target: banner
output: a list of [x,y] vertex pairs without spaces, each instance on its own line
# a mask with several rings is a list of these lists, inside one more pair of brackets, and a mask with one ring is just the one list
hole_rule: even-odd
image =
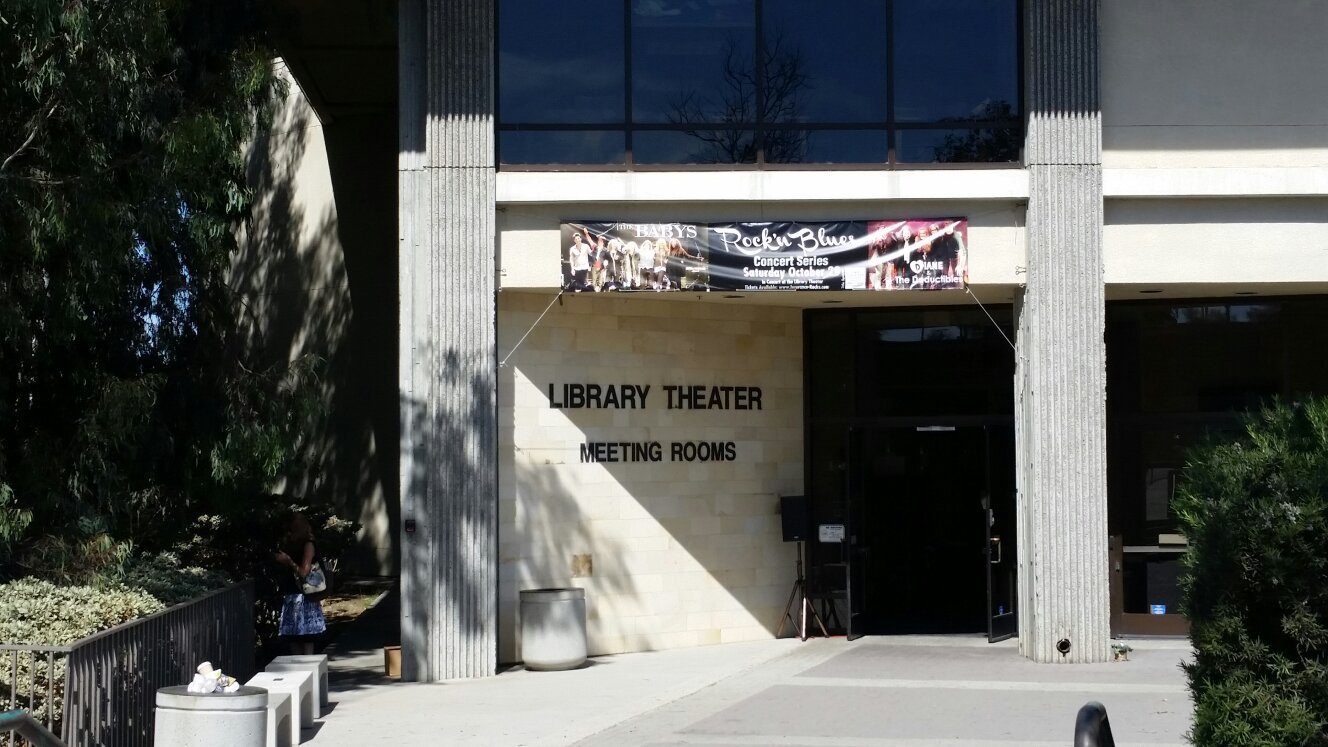
[[965,218],[818,222],[668,223],[568,222],[561,225],[563,288],[573,292],[636,291],[892,290],[937,290],[963,288],[967,278],[967,223]]

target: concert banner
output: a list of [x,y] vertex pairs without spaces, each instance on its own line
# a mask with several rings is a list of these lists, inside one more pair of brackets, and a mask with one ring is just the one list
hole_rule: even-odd
[[563,289],[571,292],[830,290],[938,290],[962,288],[967,280],[967,220],[960,218],[814,222],[649,223],[603,222],[568,222],[561,224]]

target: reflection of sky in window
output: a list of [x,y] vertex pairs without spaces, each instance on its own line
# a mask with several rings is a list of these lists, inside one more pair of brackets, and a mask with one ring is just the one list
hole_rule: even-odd
[[499,113],[505,123],[623,122],[625,101],[624,32],[621,1],[609,0],[581,0],[575,3],[550,3],[531,0],[503,0],[499,28]]
[[963,329],[957,325],[947,325],[945,326],[897,328],[878,330],[878,337],[882,342],[893,343],[899,343],[945,341],[959,340],[963,335]]
[[1184,306],[1173,307],[1170,311],[1172,321],[1177,324],[1208,323],[1255,323],[1268,320],[1276,314],[1276,308],[1266,304],[1237,304],[1227,305],[1216,305]]
[[697,130],[689,132],[665,131],[637,131],[633,137],[633,160],[640,164],[693,164],[748,163],[753,161],[755,153],[754,143],[755,135],[751,130],[721,132],[709,130]]
[[912,0],[895,4],[895,93],[896,119],[903,121],[924,121],[982,116],[986,103],[1004,101],[1013,107],[1012,115],[1018,116],[1017,7],[1015,0]]
[[518,165],[559,164],[620,164],[625,162],[625,135],[620,131],[507,131],[500,133],[499,155],[503,164]]
[[811,122],[853,122],[884,121],[886,117],[885,3],[862,3],[851,0],[828,0],[812,5],[802,0],[765,0],[764,31],[768,56],[778,40],[780,48],[800,53],[807,84],[798,93],[798,115],[794,121]]
[[[737,95],[723,74],[727,52],[732,49],[735,68],[750,75],[754,64],[754,4],[749,0],[634,0],[632,17],[633,119],[640,122],[663,123],[677,117],[682,101],[690,95],[706,121],[733,121],[732,115],[745,104],[750,112],[755,103],[754,94],[749,88],[745,97]],[[691,116],[683,121],[695,121]]]

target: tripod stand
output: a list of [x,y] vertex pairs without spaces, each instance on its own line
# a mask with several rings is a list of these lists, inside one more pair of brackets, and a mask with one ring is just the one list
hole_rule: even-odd
[[[806,591],[806,582],[804,576],[803,541],[797,541],[797,552],[796,578],[787,603],[780,620],[775,637],[779,637],[783,630],[786,623],[792,623],[801,641],[807,641],[807,620],[809,613],[820,629],[823,636],[829,637],[825,624],[808,597]],[[792,610],[795,598],[800,600],[798,619],[793,619]]]

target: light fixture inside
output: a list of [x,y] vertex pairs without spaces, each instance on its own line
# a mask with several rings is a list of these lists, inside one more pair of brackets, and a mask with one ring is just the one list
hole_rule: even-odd
[[1233,295],[1245,296],[1249,296],[1256,295],[1259,293],[1255,291],[1236,291]]
[[1144,290],[1140,290],[1139,293],[1144,294],[1157,294],[1163,291],[1160,289],[1146,289]]
[[728,299],[740,299],[745,297],[743,295],[735,294],[728,294],[723,296],[723,298]]
[[823,300],[822,303],[825,304],[838,304],[843,303],[843,300],[830,299],[828,300]]

